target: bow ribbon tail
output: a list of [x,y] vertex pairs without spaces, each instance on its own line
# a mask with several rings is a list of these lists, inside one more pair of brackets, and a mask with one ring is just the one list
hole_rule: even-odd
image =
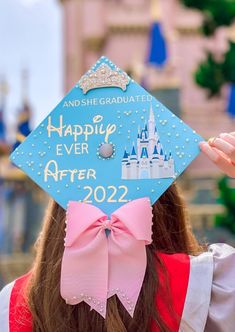
[[69,209],[68,208],[67,221],[67,229],[65,241],[65,250],[62,258],[61,275],[61,288],[60,290],[62,298],[64,298],[67,304],[75,305],[83,301],[105,318],[106,314],[108,279],[108,256],[107,239],[104,232],[99,226],[99,218],[102,217],[99,211],[97,216],[95,215],[95,211],[93,211],[94,222],[92,223],[93,227],[84,228],[82,234],[76,238],[74,235],[78,224],[82,225],[84,224],[81,216],[88,216],[87,212],[91,212],[91,208],[87,210],[85,204],[80,206],[79,215]]
[[109,297],[115,294],[117,295],[120,301],[132,318],[133,318],[135,309],[144,279],[147,263],[145,241],[136,241],[136,239],[126,233],[118,235],[118,242],[115,238],[115,234],[110,234],[109,247]]
[[74,305],[83,301],[105,318],[106,313],[108,278],[108,259],[107,242],[103,235],[104,234],[99,234],[95,240],[87,246],[67,247],[65,249],[62,261],[61,276],[61,295],[65,300],[67,304]]

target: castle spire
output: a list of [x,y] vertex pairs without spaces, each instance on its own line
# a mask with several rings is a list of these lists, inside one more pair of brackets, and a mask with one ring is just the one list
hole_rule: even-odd
[[152,103],[150,104],[150,108],[149,121],[150,121],[155,123],[155,119],[153,111]]
[[158,135],[156,133],[156,125],[155,120],[152,103],[150,103],[149,118],[148,123],[149,145],[148,150],[150,158],[152,158],[155,145],[157,144]]
[[128,156],[129,156],[126,150],[126,147],[124,153],[123,157],[123,161],[127,160],[126,161],[128,160]]
[[141,153],[141,158],[148,158],[148,152],[146,147],[143,147]]
[[155,159],[159,159],[158,156],[157,146],[155,144],[154,148],[153,155],[152,159],[154,160]]
[[157,146],[155,144],[154,149],[153,155],[157,155],[158,154],[157,150]]
[[28,104],[29,100],[29,73],[27,69],[25,68],[24,68],[21,73],[21,90],[22,100],[22,104]]
[[134,141],[133,143],[131,155],[134,156],[136,156],[135,146],[134,145]]
[[135,145],[133,141],[132,149],[130,157],[130,160],[137,160],[137,155],[135,149]]
[[5,100],[8,90],[8,88],[6,80],[2,77],[0,79],[0,142],[3,141],[5,141],[6,137],[6,129],[4,121],[4,114]]
[[32,113],[29,101],[28,93],[29,87],[28,88],[29,78],[28,71],[24,69],[21,74],[21,79],[22,99],[22,106],[18,114],[17,121],[16,140],[13,146],[13,151],[17,146],[18,148],[19,144],[23,142],[25,138],[29,135],[31,131],[30,126],[30,122]]
[[145,119],[145,129],[144,129],[146,133],[148,131],[147,122]]

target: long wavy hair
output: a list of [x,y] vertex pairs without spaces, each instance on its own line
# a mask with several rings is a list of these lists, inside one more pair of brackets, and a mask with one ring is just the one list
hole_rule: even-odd
[[[151,324],[155,323],[159,330],[163,332],[169,332],[169,328],[162,318],[156,307],[156,295],[159,289],[158,274],[159,269],[164,269],[163,265],[156,252],[173,253],[184,253],[193,255],[197,255],[203,250],[196,240],[192,233],[186,217],[185,209],[175,184],[173,184],[160,198],[153,206],[153,241],[151,245],[147,246],[147,267],[145,276],[140,295],[135,309],[134,318],[131,318],[121,304],[116,296],[109,299],[107,305],[107,315],[105,320],[94,310],[90,311],[89,305],[83,303],[73,306],[67,305],[60,295],[60,282],[61,264],[64,247],[65,227],[65,210],[59,206],[56,202],[52,201],[49,205],[45,218],[41,234],[37,242],[36,248],[37,252],[32,274],[28,287],[28,298],[29,306],[33,319],[33,332],[94,332],[147,332],[151,331]],[[170,311],[171,309],[170,299],[166,299]]]

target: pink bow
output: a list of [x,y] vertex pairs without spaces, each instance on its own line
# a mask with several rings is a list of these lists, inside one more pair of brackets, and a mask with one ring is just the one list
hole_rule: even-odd
[[[113,213],[110,219],[98,208],[90,204],[74,202],[69,202],[67,213],[67,228],[65,242],[65,248],[62,261],[61,278],[61,295],[69,305],[74,305],[84,301],[105,318],[106,314],[106,304],[108,298],[116,294],[131,316],[133,317],[134,311],[144,279],[147,263],[145,246],[151,243],[152,210],[150,202],[148,198],[142,198],[130,202],[124,205]],[[108,234],[105,230],[110,230]]]

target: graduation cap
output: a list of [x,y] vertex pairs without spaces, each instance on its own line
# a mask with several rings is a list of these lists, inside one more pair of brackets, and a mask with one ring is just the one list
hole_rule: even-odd
[[132,79],[123,71],[105,57],[101,57],[96,63],[79,81],[73,88],[41,123],[10,156],[12,162],[22,170],[57,202],[65,209],[69,201],[79,201],[91,203],[109,214],[127,202],[142,197],[149,197],[152,204],[161,196],[172,183],[186,168],[199,153],[198,143],[203,140],[200,136]]

